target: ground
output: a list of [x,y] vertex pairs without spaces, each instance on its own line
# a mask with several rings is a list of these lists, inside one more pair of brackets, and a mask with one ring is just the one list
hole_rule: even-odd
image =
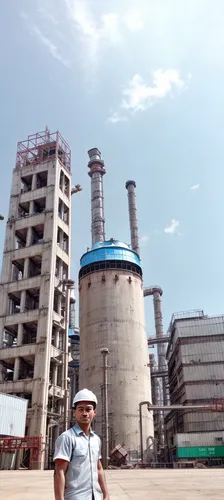
[[[190,469],[186,470],[113,470],[107,472],[107,479],[110,495],[110,500],[172,500],[223,500],[224,494],[224,473],[223,469]],[[31,471],[0,471],[0,494],[1,500],[54,500],[52,485],[52,471],[41,472]]]

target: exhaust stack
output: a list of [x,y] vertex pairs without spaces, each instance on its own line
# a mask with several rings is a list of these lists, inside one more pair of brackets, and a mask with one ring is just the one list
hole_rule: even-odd
[[133,251],[135,251],[140,257],[139,238],[138,230],[137,211],[136,198],[135,191],[136,185],[135,181],[129,179],[126,183],[126,188],[128,192],[129,217],[130,226],[131,238],[131,246]]
[[106,171],[104,167],[104,162],[101,158],[101,153],[97,148],[93,148],[88,151],[89,159],[88,166],[90,170],[88,174],[91,178],[91,221],[92,243],[101,242],[105,241],[105,230],[104,207],[103,186],[103,182],[102,178]]

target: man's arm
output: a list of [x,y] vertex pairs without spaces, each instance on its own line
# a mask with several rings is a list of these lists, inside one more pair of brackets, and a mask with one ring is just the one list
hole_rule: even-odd
[[[102,464],[100,460],[98,460],[98,481],[103,494],[103,500],[110,500],[109,497],[108,488],[107,490],[106,480]],[[57,499],[55,500],[59,500],[61,499]]]
[[69,464],[67,461],[60,459],[56,459],[55,461],[54,482],[54,488],[55,500],[64,500],[65,479],[65,475]]

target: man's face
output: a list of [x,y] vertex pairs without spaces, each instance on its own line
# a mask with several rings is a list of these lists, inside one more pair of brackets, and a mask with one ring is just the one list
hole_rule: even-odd
[[94,408],[93,404],[92,404],[88,402],[81,402],[77,403],[76,408],[74,411],[75,421],[76,419],[77,424],[91,424],[93,419],[96,414],[96,410]]

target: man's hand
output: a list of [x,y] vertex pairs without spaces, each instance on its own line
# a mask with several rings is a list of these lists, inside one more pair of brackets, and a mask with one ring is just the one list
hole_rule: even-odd
[[110,500],[109,495],[107,488],[106,481],[103,468],[100,460],[98,460],[98,479],[101,490],[103,494],[103,500]]

